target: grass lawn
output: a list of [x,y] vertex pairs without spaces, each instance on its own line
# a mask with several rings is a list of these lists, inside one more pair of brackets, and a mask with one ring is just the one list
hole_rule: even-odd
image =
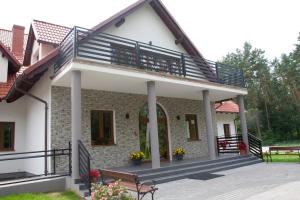
[[[300,160],[298,154],[280,155],[282,154],[272,154],[272,161],[275,162],[299,162]],[[264,157],[265,161],[267,160],[265,154]]]
[[29,193],[25,194],[11,195],[4,197],[0,197],[0,200],[80,200],[80,197],[75,194],[76,193],[69,191],[65,191],[67,192],[58,193],[60,192],[54,193]]

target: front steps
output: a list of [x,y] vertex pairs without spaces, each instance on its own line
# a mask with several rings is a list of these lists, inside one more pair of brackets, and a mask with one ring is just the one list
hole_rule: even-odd
[[137,174],[142,182],[150,182],[154,180],[156,184],[164,183],[181,179],[187,178],[193,175],[196,175],[204,173],[210,173],[242,167],[262,162],[262,160],[252,156],[234,156],[236,157],[222,158],[216,160],[206,161],[196,161],[188,163],[176,164],[156,169],[137,170],[129,172]]

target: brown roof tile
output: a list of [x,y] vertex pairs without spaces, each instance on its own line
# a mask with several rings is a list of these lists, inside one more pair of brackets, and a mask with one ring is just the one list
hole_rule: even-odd
[[[0,41],[10,52],[12,49],[12,31],[3,29],[0,29]],[[23,62],[26,46],[27,42],[28,34],[24,34],[23,52],[23,55],[21,56],[15,56],[16,59],[21,63]]]
[[11,87],[14,83],[14,82],[16,79],[16,74],[10,74],[8,77],[8,79],[6,83],[0,83],[0,101],[1,103],[1,99],[5,97],[9,91]]
[[227,100],[229,101],[224,101],[220,103],[215,103],[215,106],[216,112],[231,113],[238,113],[239,111],[239,107],[236,103],[231,100]]
[[37,20],[33,20],[33,23],[32,23],[34,30],[35,36],[36,34],[37,41],[42,42],[48,43],[56,45],[60,44],[60,43],[69,32],[71,29],[71,28],[59,25],[41,21]]

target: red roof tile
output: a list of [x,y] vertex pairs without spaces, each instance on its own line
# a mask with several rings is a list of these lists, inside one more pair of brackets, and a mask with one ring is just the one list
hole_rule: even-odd
[[1,99],[5,97],[9,91],[12,85],[13,85],[16,78],[16,74],[10,74],[8,77],[8,79],[6,83],[0,83],[0,101],[1,103]]
[[231,100],[227,101],[224,101],[220,103],[216,103],[215,106],[216,112],[231,113],[239,113],[239,107],[236,103]]
[[[0,41],[10,52],[12,48],[12,31],[3,29],[0,29]],[[24,34],[23,52],[23,55],[21,56],[15,56],[16,59],[21,63],[23,62],[26,46],[27,42],[28,34]]]
[[71,28],[59,25],[41,21],[37,20],[33,20],[33,23],[32,23],[35,35],[37,39],[37,41],[42,42],[58,45],[64,38],[69,32],[71,29]]

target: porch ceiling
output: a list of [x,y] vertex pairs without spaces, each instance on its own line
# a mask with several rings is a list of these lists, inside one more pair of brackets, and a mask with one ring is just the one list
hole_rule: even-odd
[[81,79],[83,89],[89,89],[109,91],[147,95],[147,81],[156,81],[156,90],[157,96],[180,98],[198,100],[202,100],[202,90],[209,90],[211,99],[212,101],[216,101],[226,99],[233,98],[240,94],[244,95],[247,94],[247,90],[243,88],[230,87],[205,81],[187,80],[171,76],[158,74],[155,72],[147,72],[138,70],[134,70],[122,67],[88,62],[84,61],[73,61],[65,67],[63,71],[58,74],[53,80],[52,85],[59,86],[70,87],[71,83],[71,71],[75,70],[79,70],[82,72]]

